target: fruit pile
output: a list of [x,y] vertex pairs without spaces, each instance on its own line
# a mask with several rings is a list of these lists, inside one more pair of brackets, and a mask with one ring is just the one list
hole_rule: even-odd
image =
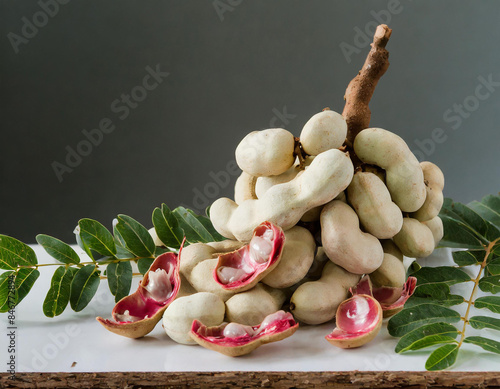
[[[243,172],[236,182],[234,199],[220,198],[210,206],[210,218],[215,229],[228,240],[220,242],[192,244],[181,250],[177,263],[158,257],[136,292],[118,303],[113,312],[114,321],[98,319],[110,331],[132,337],[143,336],[145,332],[136,329],[163,316],[163,328],[174,341],[186,344],[198,344],[232,356],[247,354],[259,345],[289,337],[297,327],[296,321],[308,324],[326,323],[336,317],[337,327],[326,339],[339,347],[357,347],[372,339],[380,329],[383,315],[388,316],[400,310],[416,285],[413,279],[406,280],[403,256],[416,258],[429,256],[443,236],[443,226],[438,214],[443,203],[444,178],[440,169],[431,162],[419,162],[401,137],[384,129],[369,127],[370,115],[368,104],[377,83],[388,67],[388,52],[384,49],[392,31],[384,24],[377,28],[371,50],[362,69],[349,85],[345,94],[346,104],[342,115],[327,108],[311,117],[297,137],[285,129],[276,128],[248,133],[236,148],[236,162]],[[161,261],[171,264],[167,268],[159,267]]]

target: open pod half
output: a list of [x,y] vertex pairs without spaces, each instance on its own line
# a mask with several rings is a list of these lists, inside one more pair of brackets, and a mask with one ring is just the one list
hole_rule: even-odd
[[207,327],[197,320],[194,319],[191,330],[191,337],[200,345],[204,347],[221,353],[228,356],[235,357],[245,355],[249,353],[264,344],[282,340],[292,335],[297,329],[299,324],[295,322],[292,314],[282,311],[278,311],[265,317],[261,324],[256,326],[247,326],[236,323],[225,323],[219,326],[213,327]]
[[383,318],[382,313],[382,308],[376,299],[369,295],[357,294],[343,302],[339,305],[336,315],[336,327],[325,339],[335,346],[342,348],[354,348],[359,347],[373,340],[379,332],[381,328]]
[[163,313],[168,306],[176,297],[180,287],[179,264],[178,255],[174,253],[164,253],[156,258],[148,271],[140,282],[137,290],[132,294],[121,299],[115,306],[112,311],[113,320],[97,317],[97,321],[103,325],[106,329],[116,334],[131,338],[139,338],[144,336],[153,330],[157,323],[161,320]]
[[213,272],[213,276],[216,282],[224,289],[240,292],[248,290],[255,286],[259,281],[275,268],[278,264],[284,247],[285,237],[283,230],[278,226],[266,221],[261,224],[254,230],[252,239],[248,244],[237,250],[229,253],[223,254],[219,256],[217,265]]

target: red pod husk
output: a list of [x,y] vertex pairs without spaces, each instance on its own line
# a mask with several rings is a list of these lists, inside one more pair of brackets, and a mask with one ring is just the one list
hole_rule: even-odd
[[218,262],[213,274],[214,279],[223,289],[236,291],[240,292],[251,289],[255,285],[278,265],[284,247],[285,237],[283,230],[278,226],[266,221],[258,226],[254,231],[251,241],[243,247],[235,251],[229,253],[223,254],[218,257]]
[[157,257],[144,277],[140,282],[137,290],[132,294],[121,299],[115,306],[112,311],[113,320],[97,317],[97,321],[103,325],[106,329],[116,334],[131,338],[139,338],[144,336],[151,332],[162,317],[163,313],[168,306],[176,297],[180,287],[179,262],[180,251],[178,256],[176,253],[165,253]]
[[199,320],[194,320],[191,329],[191,337],[200,345],[204,347],[221,353],[228,356],[234,357],[248,354],[257,348],[264,344],[282,340],[292,335],[297,329],[299,324],[295,322],[292,314],[283,311],[279,311],[275,313],[267,316],[260,325],[252,326],[246,326],[235,323],[225,323],[219,326],[213,327],[208,327],[204,325]]

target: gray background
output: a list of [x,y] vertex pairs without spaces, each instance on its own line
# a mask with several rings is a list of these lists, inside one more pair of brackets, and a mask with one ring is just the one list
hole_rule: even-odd
[[[152,209],[165,201],[171,208],[181,204],[195,208],[205,206],[221,195],[232,196],[232,186],[237,176],[230,167],[236,145],[247,132],[276,125],[285,127],[297,136],[308,118],[326,106],[342,112],[345,87],[361,66],[369,47],[358,40],[359,53],[352,53],[349,64],[339,45],[343,43],[354,46],[357,32],[373,25],[379,11],[394,31],[388,46],[391,65],[378,87],[371,104],[373,124],[400,134],[412,148],[441,167],[446,177],[445,195],[466,202],[500,190],[500,165],[498,160],[500,105],[500,86],[496,89],[459,123],[443,119],[445,112],[468,98],[472,105],[479,75],[500,82],[500,1],[402,1],[397,13],[388,13],[388,1],[180,1],[72,1],[61,8],[16,54],[7,36],[10,32],[20,35],[25,16],[30,21],[41,8],[35,1],[0,2],[1,139],[0,148],[0,232],[33,243],[36,233],[47,233],[74,243],[72,231],[79,218],[92,217],[109,226],[117,213],[129,214],[149,227]],[[64,174],[60,184],[51,165],[55,160],[64,163],[67,145],[74,148],[83,140],[82,130],[96,128],[102,118],[110,118],[117,127],[70,173]],[[142,83],[146,66],[157,66],[170,74],[123,120],[110,108],[113,101]],[[431,147],[427,141],[435,128],[442,128],[448,139]],[[227,4],[226,11],[220,16],[215,5]],[[285,106],[288,116],[280,119]]]

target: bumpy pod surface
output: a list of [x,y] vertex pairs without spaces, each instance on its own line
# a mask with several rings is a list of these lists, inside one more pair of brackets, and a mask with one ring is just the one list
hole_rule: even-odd
[[197,319],[210,326],[220,325],[224,321],[225,307],[224,302],[217,296],[211,293],[201,292],[192,295],[178,298],[165,310],[163,317],[163,327],[167,335],[173,340],[182,344],[196,344],[190,335],[191,326],[193,321]]
[[369,128],[360,132],[356,137],[354,141],[354,149],[356,154],[363,162],[381,167],[386,170],[386,183],[393,200],[403,212],[416,212],[423,204],[426,197],[426,188],[424,182],[423,171],[417,159],[410,150],[402,138],[395,134],[380,128]]
[[256,200],[247,200],[239,206],[233,201],[227,198],[222,198],[215,201],[210,208],[210,218],[216,230],[227,238],[248,242],[251,238],[254,229],[265,220],[277,225],[286,230],[294,226],[307,211],[315,207],[325,204],[333,199],[348,186],[352,178],[354,170],[349,156],[339,150],[335,149],[326,151],[316,157],[305,171],[287,183],[276,185],[267,190],[263,197]]
[[234,191],[235,192],[234,197],[236,203],[239,204],[246,200],[253,199],[257,199],[257,196],[255,190],[257,179],[257,177],[252,176],[243,171],[236,181]]
[[400,232],[392,238],[394,242],[405,256],[413,258],[421,258],[429,256],[433,252],[435,245],[434,237],[429,227],[416,219],[404,217],[403,226]]
[[372,235],[364,232],[360,230],[359,221],[358,217],[355,212],[350,206],[343,202],[338,200],[334,200],[325,206],[321,214],[322,245],[325,251],[330,260],[350,272],[357,274],[364,274],[373,272],[382,264],[384,253],[379,240]]
[[262,322],[265,317],[281,309],[282,306],[286,299],[285,293],[281,290],[272,288],[268,286],[259,283],[253,288],[244,292],[236,294],[226,301],[226,320],[230,322],[235,322],[246,325],[255,325]]
[[443,223],[440,217],[436,216],[430,220],[423,222],[424,225],[428,227],[431,231],[434,238],[434,245],[436,248],[444,235],[444,230]]
[[112,311],[112,316],[114,320],[104,319],[98,316],[96,320],[108,330],[119,335],[131,338],[138,338],[146,335],[153,330],[156,325],[161,318],[165,310],[176,297],[180,287],[180,282],[178,258],[177,254],[173,253],[166,253],[157,257],[144,277],[139,284],[138,289],[132,294],[121,299],[115,306]]
[[278,175],[284,172],[293,165],[295,158],[294,154],[295,142],[294,136],[287,130],[280,128],[272,128],[272,129],[250,132],[237,146],[235,154],[237,163],[240,169],[252,176],[256,177]]
[[254,286],[277,266],[280,260],[285,242],[285,236],[283,230],[279,227],[269,222],[264,222],[255,229],[250,243],[234,252],[223,254],[219,256],[217,265],[213,272],[213,279],[224,289],[239,292],[251,289]]
[[395,244],[390,239],[381,241],[384,253],[384,258],[380,267],[372,273],[370,274],[370,278],[374,285],[379,286],[398,287],[402,288],[406,280],[406,271],[403,260],[403,254]]
[[266,317],[260,325],[252,326],[248,326],[237,323],[226,323],[222,325],[214,327],[208,327],[198,320],[193,321],[191,332],[191,337],[200,345],[204,347],[221,353],[228,356],[234,357],[248,354],[257,348],[264,344],[282,340],[292,335],[298,329],[298,323],[295,322],[292,315],[283,311],[279,311]]
[[401,211],[397,205],[391,200],[391,196],[384,182],[378,176],[373,173],[360,171],[355,173],[352,181],[347,190],[349,202],[356,212],[364,229],[369,233],[379,239],[390,239],[400,231],[403,223],[403,216]]
[[314,259],[316,248],[315,240],[311,233],[306,229],[299,226],[295,226],[285,232],[285,243],[282,255],[279,263],[275,269],[270,272],[267,276],[262,279],[263,283],[275,288],[285,288],[295,284],[305,277]]
[[327,150],[340,148],[344,142],[347,134],[347,124],[343,116],[338,113],[328,109],[312,116],[302,129],[300,136],[300,141],[304,150],[307,154],[315,156]]
[[339,305],[336,315],[336,327],[325,339],[335,346],[342,348],[352,348],[359,347],[373,340],[380,331],[383,317],[382,313],[382,309],[378,301],[371,296],[359,294],[352,297]]
[[420,162],[423,171],[425,186],[426,184],[426,198],[424,203],[420,209],[412,214],[410,216],[422,222],[430,220],[438,215],[444,201],[443,193],[444,185],[444,175],[438,166],[428,161]]
[[328,261],[323,269],[320,280],[307,282],[299,286],[293,294],[290,301],[290,309],[296,319],[307,324],[319,324],[324,323],[334,318],[338,305],[347,298],[349,294],[349,289],[353,287],[358,283],[360,276],[350,273],[332,262]]

